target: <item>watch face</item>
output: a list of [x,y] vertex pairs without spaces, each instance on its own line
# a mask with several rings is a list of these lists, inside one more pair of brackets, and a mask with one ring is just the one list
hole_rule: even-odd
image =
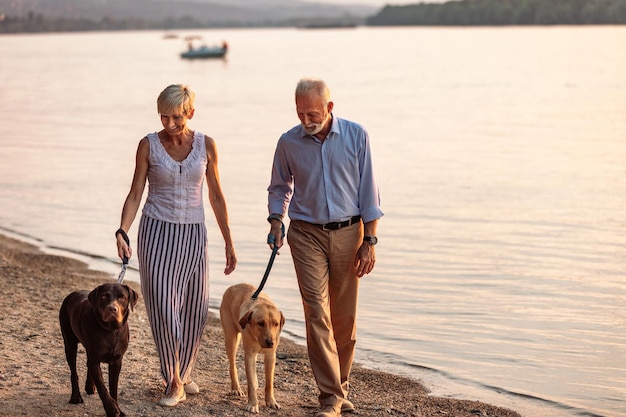
[[363,239],[371,245],[376,245],[378,242],[378,240],[376,236],[367,236]]

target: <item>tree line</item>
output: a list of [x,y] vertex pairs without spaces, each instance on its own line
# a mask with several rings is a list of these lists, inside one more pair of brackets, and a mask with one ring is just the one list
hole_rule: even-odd
[[160,21],[135,18],[117,19],[106,17],[98,21],[85,18],[57,18],[47,17],[38,13],[31,12],[22,17],[0,16],[0,33],[34,33],[57,32],[112,31],[137,30],[155,30],[196,29],[249,27],[272,27],[289,26],[290,22],[222,22],[218,23],[201,21],[191,17],[172,18]]
[[0,33],[36,33],[59,32],[110,31],[139,30],[174,30],[197,29],[226,28],[275,27],[346,27],[362,25],[364,19],[350,16],[338,18],[295,18],[276,21],[235,22],[223,21],[218,23],[201,21],[191,17],[172,18],[158,21],[134,18],[116,19],[106,17],[98,21],[85,18],[76,19],[70,18],[53,18],[31,12],[27,16],[21,17],[0,16]]
[[401,6],[385,6],[380,12],[366,20],[366,25],[377,26],[408,25],[442,25],[459,26],[482,25],[585,25],[626,24],[626,0],[462,0],[443,3],[423,3]]
[[[585,25],[626,24],[626,0],[454,0],[444,3],[422,3],[400,6],[386,6],[375,15],[361,21],[350,20],[349,24],[363,24],[367,26],[424,25],[473,26],[478,25]],[[174,18],[163,21],[153,21],[134,18],[122,19],[103,18],[99,22],[87,19],[51,18],[32,12],[23,17],[11,17],[0,14],[0,33],[43,32],[101,31],[114,30],[179,29],[229,27],[275,27],[302,26],[303,22],[297,19],[268,22],[201,22],[191,17]]]

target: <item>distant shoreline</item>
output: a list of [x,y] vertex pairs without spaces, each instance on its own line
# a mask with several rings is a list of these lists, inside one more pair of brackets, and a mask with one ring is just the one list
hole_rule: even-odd
[[[165,16],[157,15],[147,17],[144,11],[138,14],[137,10],[127,10],[122,6],[101,9],[86,16],[80,15],[81,7],[72,7],[77,11],[59,16],[55,9],[41,9],[42,5],[37,5],[38,10],[23,12],[27,5],[13,9],[9,4],[0,14],[0,34],[117,31],[160,30],[167,32],[215,29],[286,28],[306,28],[327,29],[386,26],[443,27],[482,27],[626,25],[626,0],[607,0],[600,2],[593,0],[582,0],[582,2],[533,0],[515,1],[503,3],[499,0],[456,0],[439,3],[425,2],[398,6],[387,5],[378,10],[371,8],[371,14],[363,10],[344,10],[340,13],[335,10],[302,10],[289,17],[263,17],[250,8],[245,16],[236,18],[224,10],[222,16],[210,5],[195,5],[201,8],[189,15],[180,7]],[[86,0],[66,0],[70,3]]]
[[162,31],[167,34],[164,39],[173,39],[177,37],[171,32],[182,31],[218,30],[249,29],[280,28],[329,30],[346,29],[387,27],[394,27],[398,26],[420,28],[474,28],[487,27],[500,28],[523,27],[556,27],[560,26],[581,27],[622,26],[626,23],[605,23],[569,24],[565,23],[543,24],[424,24],[402,25],[374,25],[349,23],[345,24],[317,24],[304,25],[296,24],[274,25],[268,25],[198,26],[175,28],[148,25],[139,27],[129,26],[122,24],[103,27],[97,24],[87,27],[81,23],[74,25],[65,22],[61,27],[55,27],[54,23],[43,27],[32,27],[17,29],[0,25],[0,35],[31,34],[76,33],[111,32],[140,31]]

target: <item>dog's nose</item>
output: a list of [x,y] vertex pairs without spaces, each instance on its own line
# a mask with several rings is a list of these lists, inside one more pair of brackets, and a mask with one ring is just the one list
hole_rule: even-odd
[[271,339],[266,339],[265,343],[266,345],[266,347],[270,348],[274,346],[274,341]]
[[107,306],[107,310],[113,313],[117,313],[118,312],[118,308],[117,305],[113,304]]

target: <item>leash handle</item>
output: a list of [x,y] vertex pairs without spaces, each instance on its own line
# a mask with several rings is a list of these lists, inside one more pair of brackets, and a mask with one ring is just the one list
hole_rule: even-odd
[[[129,238],[127,234],[124,230],[120,228],[115,233],[116,239],[118,234],[121,234],[124,240],[130,248],[130,242]],[[123,264],[126,265],[128,264],[129,260],[129,258],[125,256],[123,258]]]
[[[122,266],[120,274],[118,275],[117,282],[121,284],[123,280],[125,275],[129,260],[128,256],[124,256],[122,260]],[[118,234],[121,234],[124,240],[130,248],[130,241],[128,236],[124,230],[120,228],[115,233],[116,239]]]
[[[274,246],[267,266],[263,277],[259,286],[255,292],[252,296],[252,300],[256,300],[264,287],[268,277],[275,258],[278,251],[278,248],[275,243],[275,236],[270,233],[267,238],[267,244],[273,244]],[[284,223],[281,222],[281,227],[282,237],[286,236],[285,235],[285,230]]]

